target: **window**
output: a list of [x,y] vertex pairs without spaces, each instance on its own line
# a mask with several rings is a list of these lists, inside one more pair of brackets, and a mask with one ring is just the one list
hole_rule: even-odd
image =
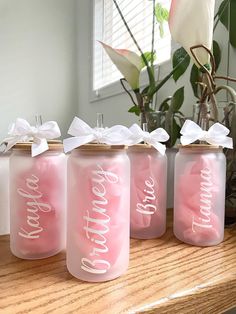
[[[112,0],[94,0],[94,15],[93,38],[94,42],[93,49],[93,90],[96,91],[97,97],[100,93],[101,89],[120,79],[122,76],[105,52],[98,40],[100,40],[115,48],[125,48],[136,52],[140,54],[127,31],[119,14]],[[151,51],[153,2],[149,0],[137,0],[133,1],[129,0],[118,0],[117,2],[126,20],[141,48],[143,52]],[[163,38],[160,37],[159,26],[156,22],[155,31],[155,38],[156,64],[160,64],[165,61],[170,59],[171,49],[171,39],[167,23],[164,26],[164,34]],[[170,8],[170,0],[159,0],[158,2],[168,9]]]

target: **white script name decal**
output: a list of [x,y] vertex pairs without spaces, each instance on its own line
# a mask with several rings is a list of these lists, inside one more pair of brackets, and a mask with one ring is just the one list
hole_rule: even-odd
[[145,183],[146,189],[145,187],[144,192],[146,195],[145,197],[142,201],[142,203],[137,203],[137,206],[136,211],[142,214],[147,215],[152,215],[156,212],[157,208],[155,204],[153,204],[156,199],[154,187],[155,185],[153,178],[149,177],[149,180],[146,180]]
[[50,212],[52,209],[50,205],[39,201],[43,195],[39,190],[39,179],[36,175],[31,175],[31,177],[26,179],[26,190],[19,188],[17,190],[18,194],[26,200],[27,222],[28,230],[21,227],[18,233],[19,236],[29,239],[36,239],[40,237],[40,233],[44,230],[40,225],[39,220],[40,217],[39,212]]
[[92,201],[92,207],[91,211],[86,210],[86,215],[82,218],[86,221],[86,225],[82,228],[85,230],[87,239],[91,240],[91,247],[90,258],[82,258],[81,261],[82,266],[81,267],[84,271],[95,274],[104,274],[110,269],[110,265],[109,261],[105,260],[102,255],[108,252],[107,241],[106,235],[110,230],[108,225],[110,221],[110,217],[107,211],[108,201],[106,197],[107,192],[106,187],[106,183],[111,185],[116,184],[119,180],[117,175],[113,173],[108,171],[104,171],[100,165],[97,165],[98,170],[92,171],[92,194],[94,198]]
[[211,170],[208,168],[204,168],[201,172],[200,193],[200,215],[202,216],[197,217],[197,222],[192,216],[192,231],[196,233],[195,227],[197,227],[207,229],[212,228],[211,219],[212,203],[211,198],[212,200],[212,192],[211,192],[213,184],[212,181]]

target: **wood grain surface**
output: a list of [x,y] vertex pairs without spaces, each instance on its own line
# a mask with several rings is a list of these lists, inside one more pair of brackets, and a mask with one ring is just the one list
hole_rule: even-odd
[[118,279],[104,283],[85,283],[74,278],[67,272],[64,252],[48,259],[33,261],[20,260],[12,255],[9,248],[9,236],[0,236],[0,314],[24,314],[28,313],[39,314],[53,313],[57,314],[64,313],[108,314],[125,313],[175,313],[180,314],[191,313],[221,313],[225,310],[236,306],[236,229],[226,229],[225,234],[225,242],[215,247],[202,248],[185,245],[174,238],[170,224],[167,232],[161,239],[151,240],[131,240],[131,247],[130,266],[128,272]]

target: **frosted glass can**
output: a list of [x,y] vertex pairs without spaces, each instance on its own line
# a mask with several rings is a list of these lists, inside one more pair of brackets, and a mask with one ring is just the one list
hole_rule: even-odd
[[174,234],[180,240],[186,243],[198,246],[211,246],[216,245],[223,241],[224,235],[224,220],[225,198],[226,164],[226,160],[221,148],[209,145],[194,144],[179,148],[175,161],[175,181],[174,204]]
[[49,150],[35,157],[31,157],[31,143],[22,143],[14,146],[13,151],[10,157],[10,247],[13,254],[18,257],[24,259],[39,259],[48,257],[56,254],[65,248],[65,221],[66,191],[66,161],[61,143],[53,143],[49,144]]
[[166,230],[166,211],[167,189],[167,160],[166,155],[162,155],[154,148],[148,145],[142,144],[132,146],[128,150],[128,154],[131,164],[131,238],[146,239],[157,238],[163,235]]
[[9,202],[9,159],[10,153],[1,153],[0,156],[0,179],[1,177],[0,184],[0,235],[4,234],[8,234],[10,229],[10,223]]
[[67,237],[67,268],[72,275],[82,280],[92,282],[98,282],[110,280],[120,276],[127,270],[129,261],[129,240],[130,234],[129,230],[130,220],[130,163],[125,149],[121,146],[112,146],[96,144],[87,144],[73,151],[68,159],[68,214]]

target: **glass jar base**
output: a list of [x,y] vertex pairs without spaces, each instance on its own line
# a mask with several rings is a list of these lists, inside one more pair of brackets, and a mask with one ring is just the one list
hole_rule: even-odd
[[179,236],[174,232],[175,237],[180,241],[187,244],[194,246],[203,247],[209,247],[218,245],[223,242],[224,239],[222,238],[218,238],[217,240],[213,241],[214,240],[210,241],[200,242],[196,240],[197,241],[195,241]]
[[149,239],[154,239],[162,237],[166,232],[166,223],[165,221],[161,223],[163,224],[155,227],[153,225],[146,228],[134,228],[131,224],[130,236],[131,238],[136,239],[144,239],[142,240]]
[[61,247],[60,249],[53,250],[48,252],[38,253],[40,254],[35,254],[29,255],[31,254],[25,255],[19,252],[13,251],[15,250],[11,248],[11,253],[18,258],[26,260],[38,260],[48,258],[58,254],[62,251]]
[[162,232],[157,234],[147,234],[144,232],[145,233],[135,232],[131,232],[130,238],[131,237],[133,239],[147,240],[160,238],[161,237],[166,233],[166,230]]
[[127,267],[122,269],[123,270],[109,275],[107,274],[101,274],[96,276],[96,280],[94,274],[87,274],[87,276],[81,275],[83,274],[78,274],[78,272],[73,271],[67,263],[67,269],[72,276],[82,281],[87,282],[94,282],[94,283],[98,282],[102,282],[111,281],[116,279],[119,277],[120,277],[125,274],[128,268],[128,265]]

